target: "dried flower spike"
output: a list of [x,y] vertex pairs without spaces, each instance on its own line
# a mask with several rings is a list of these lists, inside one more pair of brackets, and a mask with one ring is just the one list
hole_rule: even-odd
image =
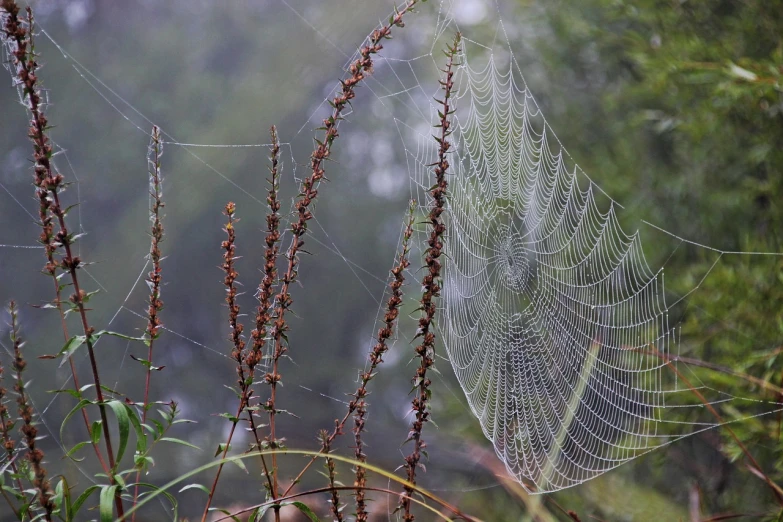
[[[351,63],[348,69],[350,77],[341,81],[341,92],[330,101],[333,110],[331,115],[323,121],[324,137],[320,140],[316,139],[316,147],[311,155],[310,174],[301,184],[299,196],[294,206],[298,217],[291,227],[292,239],[286,255],[288,262],[286,271],[283,276],[281,290],[277,295],[272,334],[274,341],[271,372],[267,374],[266,380],[272,387],[269,400],[264,404],[270,416],[270,430],[268,440],[269,446],[276,449],[277,445],[275,426],[276,404],[276,383],[280,381],[279,368],[279,361],[288,349],[286,335],[288,328],[285,318],[286,311],[291,307],[293,300],[289,292],[290,285],[297,277],[298,254],[304,244],[303,238],[307,230],[307,222],[313,218],[310,208],[318,194],[318,188],[325,175],[323,162],[328,159],[334,141],[338,136],[337,127],[345,108],[355,96],[355,88],[372,71],[373,63],[372,57],[383,49],[382,41],[391,37],[392,27],[404,27],[403,19],[405,15],[413,10],[420,0],[409,0],[400,8],[396,8],[388,23],[373,31],[359,51],[359,57]],[[287,495],[313,461],[312,459],[282,495]],[[276,469],[276,456],[273,454],[273,468]],[[276,520],[279,519],[279,511],[275,510]],[[277,487],[277,477],[275,477],[275,490]]]
[[11,339],[13,346],[13,366],[16,376],[16,383],[14,388],[17,395],[17,401],[19,414],[22,424],[20,428],[27,451],[25,457],[29,461],[32,471],[32,481],[37,493],[37,500],[40,507],[44,512],[42,517],[48,522],[52,522],[52,515],[55,509],[55,505],[53,501],[54,493],[51,488],[46,470],[43,466],[44,453],[35,445],[38,433],[34,420],[35,415],[27,394],[23,373],[27,364],[22,353],[23,341],[20,335],[18,323],[17,311],[15,303],[11,301],[9,308],[11,319]]
[[[436,310],[435,300],[439,297],[441,286],[441,266],[440,261],[443,245],[443,238],[446,228],[442,215],[445,210],[446,194],[448,183],[446,177],[449,166],[447,157],[451,144],[448,140],[451,122],[449,118],[454,111],[451,104],[454,70],[454,59],[460,51],[459,47],[461,36],[457,33],[453,43],[446,52],[448,59],[444,72],[446,77],[440,81],[444,91],[444,99],[438,101],[443,107],[440,113],[441,138],[436,138],[439,145],[438,161],[434,169],[437,184],[429,191],[432,198],[428,220],[431,230],[425,257],[426,273],[422,280],[423,294],[421,300],[422,317],[420,318],[416,338],[421,337],[423,342],[414,350],[421,363],[412,381],[417,392],[412,402],[412,407],[415,417],[407,439],[415,444],[413,450],[404,460],[408,483],[416,484],[416,472],[426,445],[422,438],[423,425],[429,420],[430,382],[427,371],[434,365],[435,335],[433,326]],[[403,518],[406,522],[412,522],[415,518],[411,511],[413,489],[407,486],[402,498]]]
[[[37,72],[38,66],[32,42],[33,15],[30,7],[26,9],[27,17],[26,22],[19,18],[19,8],[13,0],[3,0],[0,5],[5,13],[1,37],[11,46],[14,71],[31,118],[28,135],[33,144],[34,178],[35,193],[40,205],[39,213],[42,218],[42,232],[41,239],[47,251],[47,265],[45,270],[52,274],[59,268],[68,273],[74,292],[69,299],[80,318],[92,370],[94,387],[97,398],[108,462],[108,467],[96,449],[105,472],[116,467],[103,392],[93,346],[95,329],[89,324],[85,303],[89,294],[80,287],[77,270],[82,264],[81,258],[74,255],[72,247],[79,235],[69,233],[66,222],[67,209],[62,206],[59,196],[65,187],[64,177],[56,171],[52,162],[53,151],[47,133],[49,125],[43,109]],[[120,489],[116,489],[115,504],[118,516],[122,517],[124,513]],[[59,262],[53,257],[54,251],[51,247],[62,248],[64,252]],[[111,485],[115,484],[114,473],[108,473]]]
[[[369,382],[375,375],[378,367],[383,361],[383,356],[388,350],[388,339],[393,335],[403,298],[402,287],[405,281],[404,272],[410,265],[408,258],[410,250],[410,240],[412,236],[415,207],[415,201],[411,201],[409,210],[407,223],[403,233],[401,250],[398,255],[398,262],[391,271],[393,279],[390,283],[391,295],[387,303],[387,307],[384,319],[384,327],[378,330],[377,341],[370,355],[370,366],[361,376],[361,382],[348,409],[355,409],[353,430],[355,443],[354,457],[360,462],[366,462],[366,458],[362,436],[365,427],[367,408],[366,398],[368,394],[367,387]],[[356,522],[367,522],[368,516],[365,497],[366,477],[365,468],[359,465],[355,470]]]

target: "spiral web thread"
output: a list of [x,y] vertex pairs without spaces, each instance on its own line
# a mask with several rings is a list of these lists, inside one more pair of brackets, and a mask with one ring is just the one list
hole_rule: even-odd
[[[461,56],[452,163],[439,334],[458,380],[483,431],[510,473],[531,492],[549,492],[577,485],[676,439],[718,426],[718,422],[686,422],[667,415],[672,408],[703,408],[703,404],[694,400],[693,388],[683,387],[668,364],[678,355],[678,326],[670,322],[662,269],[651,270],[643,252],[639,232],[628,234],[620,227],[614,203],[575,166],[568,168],[568,156],[546,122],[509,55],[482,57],[473,69],[469,44]],[[415,143],[406,143],[413,196],[426,205],[432,180],[430,164],[437,160],[436,144],[432,138],[412,133]],[[710,403],[732,400],[727,394],[699,385]]]

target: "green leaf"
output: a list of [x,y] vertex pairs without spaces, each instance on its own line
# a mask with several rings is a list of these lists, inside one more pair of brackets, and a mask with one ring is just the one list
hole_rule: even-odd
[[237,423],[239,419],[235,416],[229,413],[222,413],[218,416],[223,417],[234,423]]
[[100,440],[101,435],[101,431],[102,421],[94,421],[91,428],[91,440],[93,444],[97,444]]
[[729,73],[736,78],[751,82],[755,82],[759,77],[754,73],[733,63],[729,63]]
[[195,483],[191,483],[181,488],[178,492],[181,493],[187,490],[193,489],[197,489],[203,492],[208,495],[209,495],[210,491],[207,487],[201,484]]
[[65,477],[62,477],[58,485],[58,490],[62,490],[62,496],[63,502],[60,508],[60,513],[65,516],[66,520],[70,522],[70,515],[72,507],[72,499],[71,495],[70,488]]
[[84,503],[89,497],[92,493],[100,489],[100,486],[94,485],[87,488],[76,500],[72,505],[67,515],[67,519],[69,522],[75,519],[81,507]]
[[92,401],[86,399],[82,399],[77,404],[66,416],[62,422],[60,428],[59,433],[61,444],[63,440],[63,435],[64,429],[68,421],[71,417],[82,409],[87,405],[92,404]]
[[65,363],[76,351],[80,347],[86,342],[86,336],[82,335],[78,335],[70,338],[65,344],[62,349],[58,352],[56,356],[44,356],[50,358],[56,358],[63,357],[59,367],[62,367]]
[[246,466],[242,460],[233,460],[232,462],[238,466],[241,470],[247,473],[248,471],[246,467]]
[[113,522],[113,504],[116,491],[119,486],[113,485],[109,486],[101,486],[99,510],[101,522]]
[[55,512],[63,513],[62,509],[64,497],[64,479],[61,479],[57,484],[55,488],[55,494],[50,498],[54,504],[55,508]]
[[115,466],[118,466],[124,454],[129,437],[130,429],[130,420],[128,412],[128,407],[124,404],[116,400],[112,400],[104,403],[111,408],[117,418],[119,433],[119,444],[115,461]]
[[155,437],[158,438],[166,431],[163,425],[159,421],[152,419],[151,418],[151,422],[155,425],[156,430],[155,431]]
[[192,444],[180,439],[169,437],[163,437],[159,439],[159,440],[163,442],[168,442],[183,445],[200,451],[200,448]]
[[116,332],[112,331],[104,330],[94,333],[91,337],[91,341],[93,344],[100,338],[105,335],[116,337],[127,340],[143,342],[145,340],[144,337],[136,337],[130,336]]
[[80,462],[84,460],[84,458],[76,458],[72,456],[75,453],[81,449],[85,446],[92,443],[90,441],[83,441],[78,443],[68,450],[64,456],[65,458],[69,458],[75,462]]
[[303,503],[298,501],[294,501],[289,504],[296,507],[313,522],[321,522],[317,516],[307,505]]
[[235,522],[240,522],[239,518],[231,514],[231,512],[225,509],[221,508],[212,507],[208,509],[210,510],[208,511],[216,511],[221,513],[232,519]]
[[[176,498],[172,494],[168,492],[164,489],[158,486],[148,483],[137,483],[136,486],[148,488],[153,492],[157,492],[163,494],[169,501],[172,507],[173,515],[173,520],[175,521],[179,520],[177,514],[178,508],[178,504]],[[149,492],[145,492],[145,494],[149,494]]]

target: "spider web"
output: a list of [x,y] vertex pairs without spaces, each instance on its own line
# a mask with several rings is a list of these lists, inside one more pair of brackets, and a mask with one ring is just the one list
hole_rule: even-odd
[[[448,209],[448,235],[439,334],[471,410],[509,472],[532,492],[552,491],[582,483],[651,450],[698,431],[717,427],[719,422],[684,423],[668,413],[675,408],[702,408],[667,366],[678,354],[678,323],[668,317],[676,302],[667,302],[663,268],[652,269],[646,260],[640,232],[626,233],[617,218],[620,207],[579,169],[552,131],[527,86],[499,20],[495,38],[505,37],[503,43],[466,40],[458,73],[458,107]],[[368,85],[373,99],[393,113],[408,167],[411,195],[425,212],[432,179],[430,166],[438,156],[429,129],[438,116],[433,105],[441,44],[460,28],[456,20],[457,2],[446,1],[421,8],[437,15],[410,24],[429,24],[427,50],[410,58],[380,56],[376,69],[383,82],[373,77]],[[129,124],[148,135],[138,122],[155,123],[72,56],[42,29],[42,36],[50,40],[87,84]],[[363,279],[383,281],[382,270],[368,270],[341,252],[338,235],[321,228],[322,238],[307,235],[345,262],[367,291],[378,295]],[[192,151],[198,147],[230,148],[243,147],[267,148],[267,144],[206,145],[180,142],[165,131],[166,145],[181,148],[215,174],[261,205],[260,199]],[[147,260],[109,324],[121,313],[144,316],[126,305],[148,269]],[[714,251],[718,262],[725,254],[748,254],[711,249],[659,229],[679,242]],[[699,385],[712,404],[737,398]],[[222,357],[226,354],[172,329],[173,334]],[[303,15],[290,6],[310,30],[319,32]],[[1,248],[37,248],[29,245],[1,244]],[[391,109],[398,105],[408,109],[403,117]],[[318,120],[314,115],[299,132]],[[764,413],[780,409],[773,402]]]
[[[437,329],[470,407],[507,470],[531,493],[546,493],[578,485],[656,448],[722,424],[720,420],[683,422],[684,408],[702,412],[705,406],[740,399],[700,383],[684,386],[678,370],[679,326],[672,308],[688,296],[667,302],[663,267],[652,269],[644,255],[641,231],[625,232],[617,215],[623,210],[573,162],[546,120],[525,81],[507,41],[492,48],[464,37],[456,80],[457,89],[447,219],[441,317]],[[406,125],[402,135],[409,158],[412,197],[427,204],[429,189],[435,182],[430,165],[437,163],[438,148],[432,137]],[[694,243],[648,223],[641,222],[682,242],[717,254],[705,278],[725,254],[752,254],[748,252],[727,252]],[[456,4],[444,3],[443,28],[460,29],[449,15]],[[430,122],[438,122],[436,107],[430,107]],[[773,401],[762,415],[781,409]],[[707,402],[694,401],[694,390]],[[497,33],[506,34],[501,20]]]

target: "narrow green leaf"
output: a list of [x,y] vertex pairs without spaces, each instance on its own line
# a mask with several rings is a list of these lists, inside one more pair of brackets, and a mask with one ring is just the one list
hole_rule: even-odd
[[321,522],[317,516],[307,505],[299,501],[295,501],[290,504],[295,506],[313,522]]
[[187,490],[193,489],[197,489],[203,492],[208,495],[209,495],[210,491],[207,487],[201,484],[196,483],[192,483],[183,487],[179,490],[179,494]]
[[70,338],[65,344],[55,357],[63,357],[59,367],[62,367],[68,359],[70,357],[75,353],[77,349],[83,345],[86,341],[86,336],[82,335],[78,335]]
[[736,78],[751,82],[755,82],[759,77],[754,73],[733,63],[729,63],[729,73]]
[[156,439],[162,436],[162,435],[165,431],[165,429],[163,425],[159,421],[152,419],[150,419],[153,424],[155,425],[156,429],[154,434]]
[[144,337],[136,337],[130,336],[116,332],[106,330],[102,330],[95,333],[91,336],[91,340],[94,344],[101,337],[105,335],[116,337],[127,340],[140,342],[144,341]]
[[163,442],[168,442],[183,445],[200,451],[200,448],[192,444],[180,439],[169,437],[163,437],[159,439],[159,440]]
[[69,521],[75,520],[76,516],[79,512],[80,508],[89,497],[92,493],[100,489],[100,486],[94,485],[89,487],[78,497],[71,507],[67,515]]
[[100,440],[101,434],[101,427],[102,423],[98,420],[93,422],[91,429],[91,440],[93,444],[97,444]]
[[60,513],[66,518],[66,522],[70,522],[70,515],[72,507],[72,499],[71,495],[70,488],[65,477],[62,477],[59,484],[58,483],[58,488],[62,487],[63,503],[60,509]]
[[141,454],[145,453],[147,449],[147,438],[136,410],[128,405],[124,405],[129,413],[129,418],[135,432],[137,441],[136,446],[136,451]]
[[130,429],[130,421],[127,406],[124,404],[116,400],[110,400],[105,403],[114,412],[118,422],[119,436],[119,444],[115,461],[115,466],[118,466],[124,454],[129,437]]
[[250,522],[263,522],[264,516],[269,509],[274,505],[270,504],[262,507],[256,510],[249,518]]
[[235,464],[242,470],[247,473],[248,471],[246,467],[246,466],[242,460],[233,460],[235,461],[231,461]]
[[68,450],[64,456],[76,462],[80,462],[84,460],[84,458],[76,458],[72,456],[74,454],[85,446],[91,443],[91,441],[83,441],[78,443]]
[[[172,507],[173,515],[173,521],[179,521],[177,514],[178,508],[178,503],[175,497],[170,493],[156,485],[148,483],[138,483],[135,485],[147,488],[151,490],[151,492],[155,492],[163,494],[169,501]],[[146,492],[143,494],[150,494],[150,492]]]
[[92,404],[92,401],[87,399],[83,399],[66,415],[61,424],[59,433],[61,444],[63,440],[63,434],[65,426],[70,418],[79,411],[87,405]]
[[117,487],[115,484],[110,486],[101,486],[99,505],[100,519],[101,522],[113,522],[113,505],[115,494]]
[[208,511],[214,511],[219,512],[225,515],[230,518],[235,522],[240,522],[239,518],[231,514],[231,512],[225,509],[221,508],[212,507],[208,509],[210,510]]

